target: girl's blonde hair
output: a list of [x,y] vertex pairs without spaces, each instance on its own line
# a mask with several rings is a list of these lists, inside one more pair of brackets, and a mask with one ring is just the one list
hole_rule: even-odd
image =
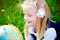
[[[45,0],[25,0],[24,3],[22,4],[23,9],[28,7],[32,7],[36,9],[36,14],[39,8],[41,8],[41,7],[45,9],[46,13],[45,17],[43,19],[39,18],[37,19],[37,25],[36,26],[37,26],[37,40],[41,40],[42,37],[43,37],[44,34],[44,32],[47,26],[47,24],[46,22],[48,17],[48,19],[50,14],[49,13],[50,13],[50,11],[48,5],[46,4]],[[25,39],[28,40],[27,37],[29,36],[28,29],[29,28],[28,26],[27,23],[25,23],[24,32],[25,33]],[[41,3],[40,5],[39,3]],[[42,5],[42,4],[44,4]]]

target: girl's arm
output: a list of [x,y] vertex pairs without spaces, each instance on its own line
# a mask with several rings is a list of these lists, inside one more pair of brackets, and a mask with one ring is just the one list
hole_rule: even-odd
[[42,40],[55,40],[56,36],[57,36],[56,31],[54,28],[48,28],[45,33],[44,35],[44,39]]

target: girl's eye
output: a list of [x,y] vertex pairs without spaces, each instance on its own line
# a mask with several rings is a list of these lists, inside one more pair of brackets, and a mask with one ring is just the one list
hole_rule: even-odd
[[32,15],[29,15],[30,18]]

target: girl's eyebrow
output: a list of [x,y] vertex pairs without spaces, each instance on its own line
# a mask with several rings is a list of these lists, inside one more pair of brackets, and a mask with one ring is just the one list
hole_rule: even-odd
[[31,15],[33,14],[26,12],[28,13],[23,13],[26,15]]

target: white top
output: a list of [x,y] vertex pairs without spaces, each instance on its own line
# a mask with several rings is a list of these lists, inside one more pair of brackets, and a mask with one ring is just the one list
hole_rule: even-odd
[[53,28],[48,28],[45,33],[44,35],[44,39],[42,40],[55,40],[56,36],[57,38],[56,30]]
[[[44,34],[44,39],[42,40],[55,40],[56,36],[57,38],[56,30],[53,28],[47,28],[47,29]],[[29,33],[32,34],[34,34],[36,37],[36,33],[34,33],[32,29],[34,28],[32,26],[31,29],[29,27]],[[30,35],[28,38],[28,40],[34,40],[32,36]],[[30,32],[31,32],[32,33],[30,33]]]

